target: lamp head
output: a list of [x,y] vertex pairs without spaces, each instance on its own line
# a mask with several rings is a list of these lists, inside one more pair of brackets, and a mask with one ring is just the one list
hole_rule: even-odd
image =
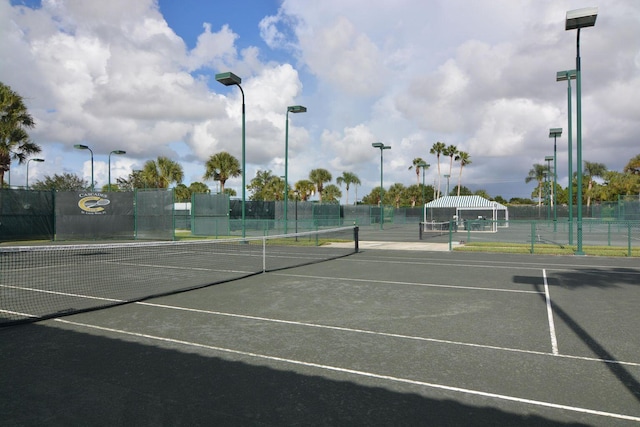
[[120,155],[126,154],[126,151],[122,150],[115,150],[110,153],[112,153]]
[[559,81],[573,80],[576,79],[577,73],[575,69],[571,70],[569,70],[561,71],[557,72],[556,80]]
[[554,156],[545,156],[545,161],[552,161],[554,160]]
[[598,11],[598,7],[590,7],[568,11],[566,14],[565,30],[569,30],[578,29],[586,27],[594,26],[596,21]]
[[230,72],[226,72],[224,73],[220,73],[215,75],[215,79],[226,86],[236,85],[240,85],[242,80],[241,79],[241,78]]
[[418,163],[417,167],[418,166],[422,168],[425,168],[430,166],[430,165],[423,161],[423,162]]
[[29,159],[36,162],[45,162],[45,160],[40,158],[32,158],[34,159]]
[[551,128],[549,131],[549,137],[551,138],[560,137],[562,134],[562,128]]
[[86,145],[80,144],[76,144],[75,143],[74,148],[79,149],[88,149],[90,148]]
[[382,149],[384,146],[384,144],[380,142],[375,142],[377,143],[372,143],[372,147]]
[[307,112],[307,108],[303,106],[299,105],[294,105],[296,106],[288,106],[287,109],[288,112],[297,113],[302,113]]

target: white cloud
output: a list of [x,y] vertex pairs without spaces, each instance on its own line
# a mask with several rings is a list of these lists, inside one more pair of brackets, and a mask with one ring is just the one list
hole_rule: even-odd
[[[51,158],[33,170],[79,170],[68,157],[83,163],[86,159],[70,147],[76,142],[94,146],[100,163],[111,149],[127,149],[126,160],[140,165],[147,159],[169,153],[190,168],[186,176],[202,176],[204,159],[223,149],[241,158],[241,97],[238,88],[225,88],[211,81],[213,73],[231,70],[242,77],[246,98],[247,172],[268,168],[283,174],[285,112],[288,105],[303,104],[310,110],[304,115],[291,115],[289,150],[291,182],[306,177],[313,167],[326,167],[336,176],[345,171],[356,172],[369,186],[376,186],[380,162],[370,143],[381,140],[394,148],[385,154],[385,182],[415,183],[415,174],[407,169],[414,157],[422,157],[433,166],[428,172],[434,178],[436,159],[427,152],[438,139],[467,149],[474,162],[463,172],[463,184],[488,185],[507,196],[528,192],[523,180],[532,164],[540,162],[553,146],[547,137],[548,127],[566,127],[566,85],[555,82],[556,71],[575,67],[575,32],[564,32],[565,11],[583,6],[579,0],[475,0],[400,0],[373,5],[368,0],[284,0],[277,9],[249,28],[244,21],[204,23],[190,50],[162,16],[155,0],[94,2],[45,0],[39,10],[10,5],[8,0],[0,0],[0,54],[4,59],[0,79],[23,95],[38,123],[33,136]],[[597,25],[582,35],[584,158],[601,160],[612,169],[620,169],[636,152],[640,121],[640,108],[633,95],[640,90],[640,38],[637,31],[640,3],[601,0]],[[567,155],[565,138],[559,142],[559,160]],[[125,158],[118,158],[117,169],[126,168]],[[238,180],[229,183],[239,189]]]

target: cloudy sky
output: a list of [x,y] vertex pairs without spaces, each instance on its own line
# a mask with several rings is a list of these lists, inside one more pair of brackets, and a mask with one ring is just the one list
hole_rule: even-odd
[[[563,29],[567,10],[598,6],[597,25],[581,32],[583,128],[583,160],[602,162],[611,170],[619,170],[640,151],[640,1],[629,0],[235,0],[231,9],[220,0],[0,0],[0,80],[22,95],[37,124],[31,136],[43,149],[44,163],[30,163],[29,181],[68,171],[91,178],[89,152],[72,148],[74,144],[88,144],[95,154],[95,177],[98,188],[107,183],[109,152],[126,149],[127,155],[111,157],[113,181],[161,155],[177,160],[185,170],[185,184],[202,180],[205,160],[224,149],[241,159],[241,101],[239,89],[215,82],[214,74],[230,70],[241,77],[246,98],[247,182],[261,169],[284,176],[285,116],[287,105],[305,105],[309,112],[289,115],[289,183],[308,177],[309,169],[327,168],[335,178],[345,171],[356,173],[362,181],[358,199],[380,183],[380,151],[370,146],[379,140],[393,148],[384,152],[384,184],[416,184],[416,174],[408,169],[415,157],[423,157],[432,167],[426,172],[426,184],[437,182],[437,160],[428,151],[437,140],[469,153],[473,162],[463,170],[462,184],[474,190],[484,189],[493,196],[530,197],[535,184],[523,182],[532,166],[553,153],[553,140],[548,138],[549,128],[562,127],[565,133],[558,141],[558,177],[563,186],[567,181],[567,83],[555,81],[557,71],[575,68],[576,32]],[[11,185],[24,185],[26,166],[13,165]],[[457,185],[459,167],[454,163],[450,187]],[[226,182],[240,194],[241,179]],[[449,173],[449,158],[441,160],[442,174]]]

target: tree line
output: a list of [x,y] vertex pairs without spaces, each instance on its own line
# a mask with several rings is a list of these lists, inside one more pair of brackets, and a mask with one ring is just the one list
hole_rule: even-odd
[[[640,195],[640,153],[629,160],[621,172],[609,170],[604,163],[584,161],[582,173],[583,177],[582,184],[582,193],[583,197],[582,204],[588,207],[595,201],[600,202],[616,202],[620,196]],[[558,204],[569,204],[569,187],[563,187],[557,183],[553,186],[553,172],[550,165],[534,164],[525,180],[526,183],[535,181],[537,184],[530,197],[537,199],[540,206],[546,200],[556,200]],[[573,199],[573,205],[577,204],[577,173],[574,173],[571,180]]]

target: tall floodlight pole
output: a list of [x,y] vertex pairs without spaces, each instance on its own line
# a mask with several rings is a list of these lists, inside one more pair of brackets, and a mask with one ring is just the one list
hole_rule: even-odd
[[32,158],[27,161],[26,170],[26,188],[28,191],[29,187],[29,162],[33,161],[38,162],[43,162],[46,160],[39,158]]
[[553,189],[552,193],[554,210],[554,232],[558,231],[557,230],[557,196],[556,192],[557,186],[557,138],[562,135],[562,128],[551,128],[549,131],[549,138],[554,137],[554,146],[553,157],[554,161],[553,172]]
[[576,78],[576,70],[566,70],[557,72],[556,79],[558,81],[567,81],[568,83],[567,95],[568,105],[568,132],[567,136],[568,142],[568,199],[569,233],[568,236],[569,245],[573,245],[573,188],[572,184],[573,174],[572,145],[572,111],[571,80]]
[[583,28],[594,26],[597,18],[598,11],[597,7],[590,7],[566,12],[565,30],[572,30],[577,29],[576,50],[576,92],[577,136],[577,144],[576,148],[577,152],[577,248],[576,255],[584,255],[583,249],[582,222],[582,130],[581,97],[581,74],[580,51],[580,30]]
[[[550,162],[554,160],[554,156],[545,156],[545,160],[547,163],[547,168],[548,182],[550,190],[548,191],[549,203],[547,209],[548,214],[547,215],[547,219],[551,218],[550,217],[550,213],[551,205],[555,203],[554,196],[555,188],[550,187],[555,184],[555,177],[553,180],[552,177]],[[555,176],[555,168],[553,173]]]
[[108,191],[111,191],[111,154],[115,154],[120,155],[126,154],[126,151],[120,150],[114,150],[109,153],[108,160]]
[[380,229],[383,229],[384,216],[383,195],[384,192],[383,187],[383,151],[386,149],[391,149],[391,146],[387,146],[380,142],[375,142],[377,143],[372,143],[372,147],[380,149]]
[[423,206],[426,202],[425,195],[425,171],[430,165],[423,161],[417,164],[417,166],[421,168],[422,172],[422,198]]
[[80,144],[76,144],[75,143],[74,148],[78,149],[89,150],[91,154],[91,190],[93,193],[94,189],[94,158],[93,151],[86,145]]
[[241,168],[242,184],[242,190],[241,207],[242,211],[241,218],[242,238],[246,237],[246,227],[245,225],[246,211],[245,207],[246,203],[245,191],[246,187],[245,183],[246,181],[246,167],[245,144],[245,99],[244,92],[241,86],[241,78],[230,72],[216,74],[215,79],[222,84],[226,86],[236,86],[240,89],[242,96],[242,164]]
[[306,107],[299,105],[294,106],[287,106],[286,119],[285,146],[285,183],[284,206],[284,233],[287,234],[288,208],[288,147],[289,113],[303,113],[307,111]]

